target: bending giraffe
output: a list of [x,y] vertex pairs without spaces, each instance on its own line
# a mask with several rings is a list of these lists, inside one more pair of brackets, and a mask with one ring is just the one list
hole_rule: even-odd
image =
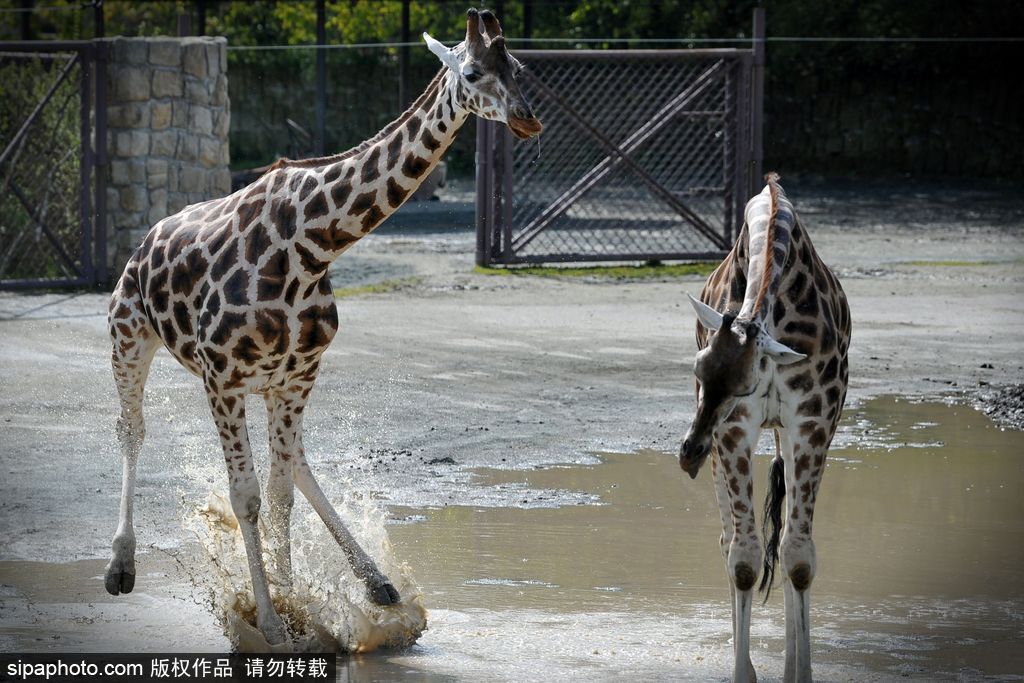
[[143,391],[153,354],[162,345],[188,370],[202,379],[227,463],[231,504],[243,536],[257,609],[257,625],[272,645],[287,641],[285,625],[272,607],[257,521],[262,499],[249,444],[245,411],[246,394],[263,395],[269,412],[270,468],[265,494],[269,507],[270,562],[284,585],[290,584],[290,518],[296,485],[324,521],[377,605],[398,604],[401,596],[347,530],[311,472],[302,445],[302,417],[324,353],[338,329],[338,317],[328,270],[330,263],[399,208],[437,164],[470,114],[503,122],[520,140],[539,134],[542,128],[515,81],[521,65],[507,50],[499,22],[491,12],[470,9],[464,42],[450,49],[423,33],[427,46],[443,63],[442,69],[411,107],[374,137],[339,155],[299,161],[280,160],[258,181],[225,198],[192,205],[156,224],[130,259],[111,299],[109,317],[113,370],[121,404],[117,430],[123,458],[123,483],[119,522],[104,582],[109,593],[130,592],[136,579],[132,511],[136,466],[144,438]]
[[[807,233],[774,174],[768,174],[766,188],[747,203],[744,226],[731,252],[709,277],[699,300],[690,298],[697,315],[698,352],[694,369],[698,391],[697,413],[681,444],[680,465],[693,479],[709,454],[723,530],[720,542],[733,596],[734,682],[757,681],[748,652],[753,589],[763,562],[762,590],[771,588],[776,562],[781,558],[786,618],[785,681],[810,681],[809,589],[817,571],[812,531],[814,505],[828,450],[843,407],[847,386],[847,355],[851,332],[849,307],[839,281],[818,257]],[[762,428],[774,429],[778,453],[772,463],[764,523],[764,555],[758,539],[753,501],[752,458]]]

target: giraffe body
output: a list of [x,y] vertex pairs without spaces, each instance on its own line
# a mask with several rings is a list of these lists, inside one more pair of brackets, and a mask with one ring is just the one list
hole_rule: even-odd
[[[754,586],[763,564],[762,590],[771,584],[777,553],[783,572],[786,612],[785,681],[811,681],[809,625],[809,589],[816,573],[816,557],[812,534],[814,505],[827,453],[845,401],[848,372],[847,355],[851,332],[849,308],[840,283],[818,256],[795,210],[772,173],[763,192],[747,203],[743,228],[732,251],[707,280],[699,302],[693,301],[698,314],[697,341],[698,410],[681,448],[680,464],[693,478],[709,454],[723,528],[720,541],[733,596],[735,681],[757,680],[749,658],[750,613]],[[779,453],[772,465],[771,488],[766,506],[765,553],[761,549],[755,521],[752,476],[752,456],[763,428],[775,431]]]
[[[469,10],[466,41],[450,50],[425,35],[428,46],[445,65],[411,108],[374,137],[344,153],[318,159],[277,162],[261,179],[229,196],[193,205],[157,223],[130,259],[111,297],[108,320],[113,347],[112,363],[122,409],[117,428],[123,459],[123,479],[120,518],[104,583],[112,595],[133,590],[135,577],[132,507],[136,467],[145,432],[142,410],[143,391],[151,360],[160,345],[203,382],[227,463],[231,504],[244,539],[257,607],[257,625],[272,644],[287,641],[285,626],[272,607],[257,520],[264,496],[268,502],[270,577],[284,591],[291,581],[289,525],[295,486],[307,498],[345,552],[357,577],[365,581],[372,601],[385,606],[401,601],[396,590],[349,533],[311,472],[302,447],[302,417],[324,353],[338,330],[338,316],[327,267],[341,254],[391,215],[429,175],[471,113],[505,122],[518,138],[535,136],[541,129],[514,80],[520,64],[507,52],[498,20],[488,11]],[[245,396],[260,394],[267,404],[271,458],[265,497],[254,472],[245,416]]]

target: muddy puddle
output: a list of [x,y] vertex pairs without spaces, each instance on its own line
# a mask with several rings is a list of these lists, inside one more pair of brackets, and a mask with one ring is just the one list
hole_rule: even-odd
[[[719,529],[709,471],[691,483],[668,452],[645,451],[631,454],[599,453],[592,464],[472,472],[471,486],[516,492],[518,507],[390,507],[386,532],[376,542],[407,570],[428,612],[428,628],[413,647],[341,658],[342,680],[500,681],[557,680],[725,680],[731,668],[730,616],[727,585],[717,544]],[[817,507],[815,533],[820,569],[811,595],[815,677],[824,681],[954,680],[1024,680],[1024,433],[997,429],[984,415],[967,407],[880,399],[850,412],[843,425],[842,445],[831,452]],[[133,595],[113,599],[102,592],[102,561],[90,560],[67,564],[0,562],[0,646],[7,650],[120,650],[128,632],[177,650],[224,650],[228,644],[209,607],[216,597],[189,577],[203,560],[201,547],[146,555],[146,575]],[[784,628],[781,590],[753,611],[752,658],[762,681],[781,679]],[[764,495],[767,452],[756,462],[758,496]],[[550,507],[551,500],[579,503]]]
[[[392,510],[402,522],[388,530],[397,554],[414,566],[432,617],[430,629],[412,651],[376,659],[370,668],[404,667],[471,680],[618,676],[704,680],[728,675],[731,643],[727,586],[718,549],[717,509],[708,472],[693,482],[681,475],[674,455],[649,451],[632,454],[600,454],[600,465],[544,468],[527,471],[477,470],[477,485],[523,487],[524,502],[565,489],[599,495],[601,504],[529,509],[452,507]],[[875,400],[846,418],[845,440],[850,446],[832,451],[817,506],[815,536],[820,560],[812,607],[815,670],[823,680],[865,680],[1014,677],[1024,674],[1024,495],[1024,434],[996,429],[982,414],[965,407],[889,400]],[[754,612],[754,660],[763,680],[780,678],[784,643],[782,598],[780,590]],[[764,494],[768,455],[759,460],[758,496]]]

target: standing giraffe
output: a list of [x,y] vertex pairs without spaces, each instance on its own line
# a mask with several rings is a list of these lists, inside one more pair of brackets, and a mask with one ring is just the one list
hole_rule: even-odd
[[424,32],[427,47],[442,61],[442,69],[411,107],[374,137],[339,155],[299,161],[281,160],[256,182],[230,196],[192,205],[156,224],[130,259],[111,299],[109,317],[113,370],[121,404],[117,430],[123,458],[123,483],[119,521],[104,582],[109,593],[131,592],[135,579],[132,507],[137,462],[144,438],[143,389],[153,355],[162,343],[187,370],[202,378],[226,458],[232,507],[243,535],[257,608],[257,625],[271,645],[287,641],[285,625],[272,607],[257,521],[262,498],[249,447],[244,400],[249,393],[263,395],[269,415],[270,469],[265,493],[269,504],[270,556],[275,578],[287,587],[291,575],[289,525],[296,485],[331,531],[376,604],[387,605],[401,601],[396,590],[347,530],[311,472],[302,447],[302,417],[324,353],[337,331],[338,317],[328,267],[341,254],[400,207],[436,165],[470,114],[504,122],[520,140],[539,134],[542,128],[515,81],[521,64],[508,53],[499,22],[491,12],[470,9],[465,40],[450,50]]
[[[781,549],[786,617],[785,681],[811,681],[809,619],[809,589],[817,570],[812,531],[813,510],[826,456],[840,416],[847,389],[847,354],[851,332],[849,307],[839,281],[820,259],[775,174],[768,174],[766,188],[747,203],[744,226],[731,252],[708,279],[699,301],[690,297],[698,317],[697,338],[699,350],[694,367],[698,391],[697,413],[681,445],[680,466],[694,479],[709,453],[723,528],[720,540],[733,598],[734,682],[757,681],[748,653],[752,593],[762,561],[753,505],[752,458],[762,427],[775,430],[777,453],[770,470],[770,489],[765,503],[763,577],[759,589],[770,588]],[[783,499],[786,506],[785,526],[779,543]]]

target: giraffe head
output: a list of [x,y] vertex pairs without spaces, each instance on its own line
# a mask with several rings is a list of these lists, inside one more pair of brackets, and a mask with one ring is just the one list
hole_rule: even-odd
[[539,135],[543,126],[535,116],[516,79],[522,64],[508,52],[501,26],[494,14],[487,10],[470,9],[467,13],[466,40],[452,48],[446,47],[426,33],[422,34],[428,47],[455,76],[457,85],[455,91],[457,102],[466,110],[483,118],[504,122],[516,137],[524,139]]
[[680,466],[694,479],[709,453],[716,429],[730,416],[740,400],[755,393],[769,371],[768,364],[762,364],[761,359],[767,357],[779,365],[786,365],[803,360],[806,356],[773,339],[761,322],[737,319],[733,313],[722,314],[691,296],[700,324],[712,332],[707,347],[697,353],[694,370],[699,385],[697,413],[683,440],[680,452]]

